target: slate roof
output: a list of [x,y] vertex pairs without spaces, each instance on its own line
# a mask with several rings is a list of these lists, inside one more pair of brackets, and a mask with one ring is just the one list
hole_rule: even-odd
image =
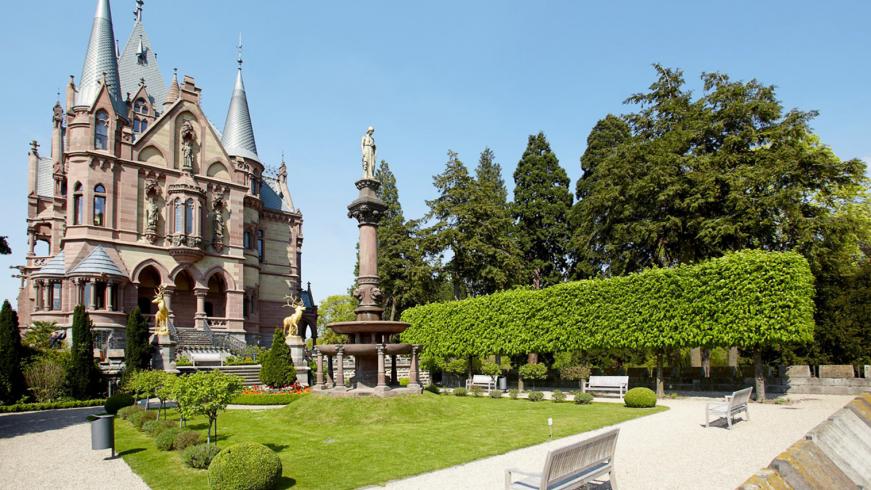
[[271,209],[275,209],[287,212],[294,212],[295,210],[293,203],[292,198],[289,194],[285,196],[280,184],[277,179],[264,175],[262,175],[262,181],[261,192],[261,201],[264,207]]
[[126,119],[126,105],[121,97],[120,80],[115,49],[115,41],[110,8],[108,0],[97,0],[97,6],[78,89],[76,105],[92,106],[99,93],[104,72],[110,96],[117,113]]
[[62,251],[54,257],[45,262],[41,268],[33,274],[34,277],[43,276],[62,276],[65,274],[64,259],[64,252]]
[[240,156],[259,161],[245,89],[242,77],[241,64],[238,70],[225,123],[222,133],[222,143],[229,156]]
[[44,158],[40,157],[38,161],[37,166],[37,178],[36,195],[43,197],[54,197],[54,180],[53,176],[54,162],[51,158]]
[[102,245],[97,245],[87,257],[69,271],[69,275],[80,274],[105,274],[125,277],[126,276],[117,265],[109,256]]
[[[155,53],[141,21],[137,20],[134,25],[126,46],[118,62],[118,67],[120,79],[121,93],[135,95],[139,88],[140,79],[144,79],[146,88],[152,105],[157,112],[162,112],[162,104],[166,98],[167,88],[162,77]],[[141,49],[142,55],[138,54]]]

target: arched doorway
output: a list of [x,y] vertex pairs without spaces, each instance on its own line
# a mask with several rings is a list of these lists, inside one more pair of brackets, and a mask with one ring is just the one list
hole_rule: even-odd
[[193,278],[186,270],[182,270],[175,276],[175,290],[172,295],[171,307],[176,327],[186,327],[193,328],[195,325],[196,301],[193,290],[195,285]]
[[210,318],[222,318],[226,317],[226,293],[227,289],[226,284],[221,274],[217,273],[209,277],[208,286],[208,290],[205,301],[205,308],[206,316]]
[[139,273],[139,284],[137,296],[137,304],[142,314],[146,315],[155,313],[156,308],[152,301],[156,294],[158,286],[161,284],[161,277],[157,269],[152,266],[147,266]]

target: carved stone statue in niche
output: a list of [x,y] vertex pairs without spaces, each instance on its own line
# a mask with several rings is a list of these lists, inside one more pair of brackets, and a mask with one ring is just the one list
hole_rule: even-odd
[[214,211],[213,230],[213,246],[216,251],[220,252],[223,250],[224,244],[225,221],[224,212],[226,207],[224,201],[223,196],[219,195],[213,199],[212,206]]
[[194,160],[194,151],[193,144],[195,137],[195,130],[190,120],[186,120],[182,125],[181,134],[182,140],[181,149],[183,160],[182,158],[181,170],[188,172],[193,172]]
[[156,179],[148,179],[145,184],[145,197],[147,204],[145,216],[146,220],[145,238],[151,243],[155,243],[158,236],[159,221],[161,213],[159,204],[160,186]]

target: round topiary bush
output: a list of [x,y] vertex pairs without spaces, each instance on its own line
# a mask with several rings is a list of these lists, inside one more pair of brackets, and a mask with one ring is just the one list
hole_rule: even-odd
[[168,451],[174,449],[174,443],[178,435],[183,430],[177,427],[167,428],[158,434],[155,439],[155,446],[162,451]]
[[268,490],[276,487],[281,477],[282,465],[278,455],[262,444],[251,442],[243,442],[226,447],[214,458],[209,466],[209,484],[211,489],[218,490]]
[[592,403],[593,399],[593,395],[589,393],[578,391],[576,391],[573,396],[574,404],[588,404]]
[[650,408],[655,407],[657,400],[656,394],[651,389],[643,387],[638,387],[628,390],[624,397],[625,406],[633,408]]
[[560,390],[557,389],[552,392],[552,401],[556,403],[559,403],[564,401],[566,397],[565,393],[564,393]]
[[182,453],[182,461],[189,467],[197,469],[207,469],[213,459],[213,458],[222,450],[213,444],[209,445],[205,444],[199,444],[186,448]]
[[464,388],[460,387],[452,389],[452,393],[453,395],[463,397],[467,395],[467,390]]
[[531,401],[535,402],[540,401],[544,398],[544,393],[540,391],[530,391],[527,396],[528,400]]
[[105,411],[110,414],[116,414],[120,409],[134,404],[134,400],[131,395],[124,393],[119,393],[107,398],[104,407]]
[[185,430],[178,433],[173,443],[173,448],[177,450],[184,450],[188,448],[202,443],[202,437],[200,433],[192,430]]

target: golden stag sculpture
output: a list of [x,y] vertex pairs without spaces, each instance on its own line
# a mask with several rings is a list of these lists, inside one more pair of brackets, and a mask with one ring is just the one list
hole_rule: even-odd
[[283,319],[283,329],[286,336],[297,336],[298,334],[299,323],[304,312],[305,308],[301,300],[293,296],[285,296],[286,303],[284,307],[294,308],[294,312]]
[[165,287],[161,285],[158,288],[157,293],[152,303],[157,305],[157,312],[155,316],[155,333],[159,336],[165,336],[169,335],[169,330],[168,328],[170,312],[166,305],[165,294]]

